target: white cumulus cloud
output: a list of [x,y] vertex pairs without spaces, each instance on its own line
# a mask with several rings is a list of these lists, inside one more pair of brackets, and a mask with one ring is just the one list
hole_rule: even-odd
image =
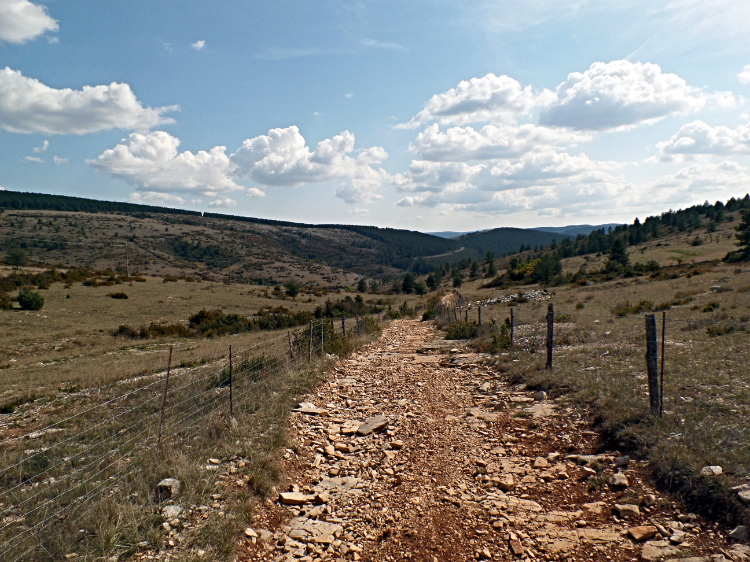
[[129,199],[135,203],[155,203],[159,205],[173,203],[184,203],[187,201],[179,196],[174,194],[152,191],[143,191],[141,192],[136,192],[129,194]]
[[105,151],[95,159],[85,161],[95,169],[121,179],[145,192],[175,192],[192,193],[214,196],[219,193],[242,189],[231,177],[235,167],[225,153],[225,147],[217,146],[208,151],[200,151],[194,154],[189,151],[178,152],[180,140],[162,131],[155,131],[147,134],[133,133],[114,148]]
[[69,158],[64,158],[56,156],[53,156],[53,160],[56,165],[67,164],[69,160],[67,159]]
[[204,48],[206,43],[205,40],[199,40],[192,44],[191,43],[191,47],[196,50],[200,50]]
[[458,86],[443,93],[434,95],[420,112],[407,123],[396,126],[402,128],[415,128],[425,123],[436,121],[441,124],[451,124],[462,125],[476,122],[513,123],[519,116],[529,114],[535,107],[547,105],[555,98],[547,89],[536,95],[530,86],[523,88],[518,81],[505,75],[499,76],[490,73],[483,77],[460,82]]
[[574,145],[591,139],[591,135],[543,127],[527,124],[519,126],[507,125],[487,125],[478,131],[471,127],[453,127],[444,132],[440,131],[437,124],[433,124],[418,134],[414,143],[410,144],[409,150],[426,160],[441,161],[456,161],[487,160],[505,158],[516,158],[530,152],[543,150],[556,145]]
[[33,3],[28,0],[0,0],[0,40],[15,43],[23,43],[48,31],[58,31],[58,23],[50,17],[45,6],[41,6]]
[[38,157],[32,156],[26,156],[25,159],[27,161],[39,163],[43,163],[45,161],[44,160]]
[[658,143],[657,147],[660,153],[659,159],[664,162],[669,162],[686,155],[716,155],[723,156],[733,154],[750,154],[750,123],[738,127],[734,129],[724,126],[712,127],[701,121],[696,121],[682,126],[678,132],[667,141]]
[[217,199],[212,201],[207,204],[212,207],[232,208],[237,206],[237,202],[230,198],[226,197],[226,198]]
[[41,146],[32,148],[33,153],[40,153],[44,152],[48,149],[49,145],[49,144],[48,140],[44,140]]
[[128,84],[113,83],[109,85],[85,86],[80,90],[50,88],[34,78],[25,77],[21,72],[6,68],[0,71],[0,127],[7,131],[17,133],[82,134],[103,130],[119,129],[146,130],[155,126],[175,122],[170,118],[164,117],[162,113],[178,110],[179,106],[171,106],[152,108],[142,106]]
[[740,82],[744,84],[746,84],[750,83],[750,65],[746,65],[740,73],[738,73],[737,77]]
[[247,177],[258,184],[266,186],[292,186],[343,179],[344,183],[335,194],[350,203],[370,201],[380,197],[374,192],[384,181],[386,174],[381,168],[376,170],[372,166],[380,163],[388,157],[387,152],[382,147],[371,147],[354,154],[354,136],[348,130],[320,142],[312,152],[296,126],[273,129],[266,134],[245,140],[242,145],[230,158],[236,169],[237,177]]
[[631,63],[625,59],[608,63],[595,62],[587,71],[571,73],[566,81],[557,87],[557,100],[540,114],[539,124],[583,130],[609,130],[633,127],[643,123],[655,122],[671,114],[688,114],[703,108],[708,98],[696,88],[690,86],[681,78],[674,74],[663,73],[658,65],[649,63]]

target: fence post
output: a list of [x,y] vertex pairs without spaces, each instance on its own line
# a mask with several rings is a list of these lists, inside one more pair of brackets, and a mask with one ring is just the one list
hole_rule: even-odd
[[480,326],[482,325],[481,314],[481,308],[482,310],[481,304],[478,308],[478,325]]
[[308,349],[308,362],[311,362],[312,358],[312,352],[313,330],[313,323],[314,322],[310,321],[309,328]]
[[468,322],[468,306],[465,311],[465,321]]
[[342,334],[344,338],[345,340],[347,336],[346,337],[345,318],[345,317],[342,313],[341,321],[342,329]]
[[547,354],[547,358],[545,366],[545,369],[552,369],[553,363],[553,336],[554,316],[554,312],[553,305],[551,302],[548,306],[547,323],[547,336],[546,340]]
[[358,314],[356,317],[356,323],[355,332],[357,335],[361,335],[361,329],[360,318]]
[[659,417],[661,418],[663,414],[663,391],[664,371],[665,349],[665,335],[666,315],[666,311],[663,311],[662,326],[661,364],[660,375],[660,387],[659,392],[660,402]]
[[290,352],[290,363],[294,363],[294,357],[292,341],[291,335],[289,331],[288,332],[288,340]]
[[324,354],[324,337],[325,319],[321,319],[321,358]]
[[511,347],[513,345],[514,333],[514,312],[512,306],[510,309],[510,343]]
[[233,373],[232,352],[232,348],[233,347],[229,346],[229,379],[230,401],[230,418],[233,418]]
[[167,375],[166,374],[166,379],[162,405],[159,429],[157,447],[157,460],[160,455],[160,447],[164,417],[168,388],[171,365],[173,346],[170,346]]
[[646,337],[647,343],[646,358],[648,373],[648,383],[651,413],[658,416],[660,403],[659,392],[659,383],[657,338],[655,314],[645,314],[646,330]]

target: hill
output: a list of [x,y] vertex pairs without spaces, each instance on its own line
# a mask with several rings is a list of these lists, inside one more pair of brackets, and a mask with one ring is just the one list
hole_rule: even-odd
[[574,225],[559,227],[536,227],[529,230],[535,230],[545,232],[562,234],[570,236],[587,235],[596,230],[607,229],[610,227],[614,228],[620,224],[618,223],[606,223],[608,224],[594,225]]
[[566,236],[555,233],[543,232],[536,230],[507,227],[503,227],[462,236],[454,239],[463,246],[470,248],[483,255],[490,251],[499,256],[508,253],[516,253],[520,251],[522,246],[532,248],[536,246],[548,246],[554,241],[559,242]]

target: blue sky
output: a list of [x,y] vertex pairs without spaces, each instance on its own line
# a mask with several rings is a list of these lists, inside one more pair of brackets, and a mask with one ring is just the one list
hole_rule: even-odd
[[594,2],[589,0],[496,2],[286,1],[250,2],[0,0],[0,186],[7,189],[139,202],[295,221],[373,224],[427,231],[628,221],[671,208],[743,195],[750,190],[750,36],[746,33],[750,4],[739,0],[698,0]]

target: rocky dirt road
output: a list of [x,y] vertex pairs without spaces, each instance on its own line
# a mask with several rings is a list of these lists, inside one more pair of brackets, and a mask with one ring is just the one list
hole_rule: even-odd
[[696,560],[750,560],[750,549],[734,543],[713,525],[693,516],[648,486],[646,462],[621,456],[617,451],[597,451],[598,435],[589,429],[585,413],[520,387],[510,387],[497,368],[483,365],[483,356],[453,348],[431,324],[405,320],[388,325],[381,339],[338,363],[328,378],[292,417],[293,448],[286,451],[288,485],[275,501],[264,504],[246,534],[240,560],[422,560],[426,561],[493,560],[657,560],[692,557]]

